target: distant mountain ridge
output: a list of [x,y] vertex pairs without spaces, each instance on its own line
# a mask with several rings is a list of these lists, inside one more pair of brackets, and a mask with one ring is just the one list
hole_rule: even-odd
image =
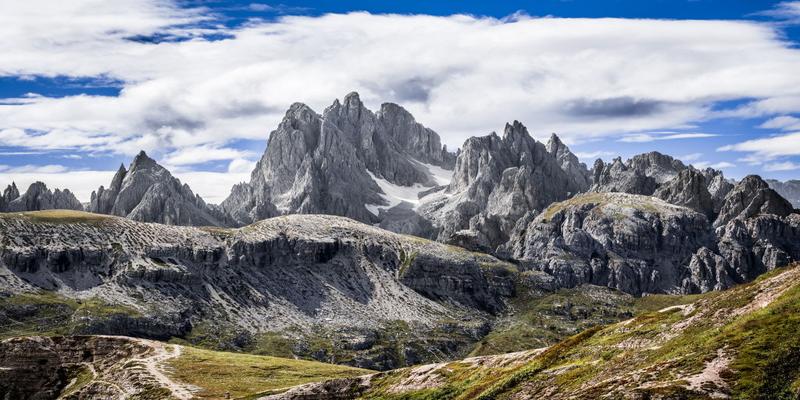
[[[593,282],[636,294],[655,292],[695,293],[725,287],[752,279],[761,273],[800,258],[796,238],[800,238],[800,219],[793,206],[769,185],[792,194],[793,183],[766,182],[752,175],[734,185],[715,169],[698,170],[670,156],[655,152],[637,155],[628,160],[596,161],[589,170],[554,133],[545,144],[537,141],[518,120],[506,125],[502,134],[468,138],[458,153],[447,152],[436,132],[418,123],[408,111],[393,103],[383,104],[377,113],[366,108],[357,93],[351,93],[319,114],[303,103],[294,103],[269,137],[265,153],[252,172],[249,182],[236,185],[220,206],[209,205],[142,151],[128,169],[121,165],[110,184],[95,191],[86,211],[172,225],[239,226],[285,214],[327,214],[347,217],[391,231],[418,236],[498,256],[553,275],[564,287]],[[21,197],[15,187],[8,187],[0,205],[10,210],[61,208],[82,209],[69,191],[50,193],[39,186]]]

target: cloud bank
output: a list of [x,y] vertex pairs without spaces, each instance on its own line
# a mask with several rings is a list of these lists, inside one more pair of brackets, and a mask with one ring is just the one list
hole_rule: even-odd
[[[65,77],[88,81],[115,82],[121,86],[120,94],[47,97],[35,93],[0,101],[0,146],[37,150],[64,149],[132,155],[144,149],[169,164],[189,167],[211,161],[228,162],[231,173],[241,172],[258,155],[236,148],[237,140],[265,140],[293,101],[305,102],[320,112],[334,99],[356,89],[370,108],[376,108],[384,101],[397,102],[409,109],[421,122],[437,131],[450,148],[459,147],[465,138],[501,129],[504,122],[519,119],[539,138],[557,131],[569,144],[604,136],[632,142],[705,137],[709,134],[678,132],[665,135],[652,133],[719,117],[783,116],[769,126],[796,126],[787,114],[800,112],[800,51],[787,43],[774,25],[744,21],[531,18],[526,16],[504,19],[458,15],[444,17],[417,15],[330,14],[317,17],[287,16],[270,21],[254,20],[233,28],[220,25],[209,10],[181,8],[170,2],[79,0],[59,2],[31,1],[0,4],[0,77]],[[726,149],[769,154],[788,150],[755,149],[761,142],[745,142]],[[714,110],[716,102],[745,98],[753,100],[734,110]]]

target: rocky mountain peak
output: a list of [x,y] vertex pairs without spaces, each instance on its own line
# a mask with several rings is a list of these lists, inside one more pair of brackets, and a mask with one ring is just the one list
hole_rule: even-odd
[[69,189],[51,191],[43,182],[38,181],[31,184],[24,194],[20,195],[14,183],[6,189],[3,196],[4,202],[4,209],[0,211],[17,212],[57,209],[83,210],[83,206]]
[[422,207],[422,212],[428,216],[440,230],[438,236],[439,240],[486,251],[494,251],[498,246],[506,241],[517,220],[529,212],[537,213],[554,201],[559,201],[578,191],[573,181],[561,168],[556,158],[548,152],[545,146],[531,137],[525,126],[518,121],[506,125],[502,139],[493,133],[486,136],[469,138],[464,144],[456,162],[453,178],[447,189],[449,197]]
[[3,197],[7,203],[16,199],[20,196],[20,193],[14,181],[4,190]]
[[[154,169],[163,170],[164,168],[155,161],[155,160],[148,156],[144,150],[141,150],[135,157],[132,162],[130,166],[130,172],[132,173],[139,170],[146,169]],[[123,165],[121,169],[124,170],[124,166]]]
[[546,145],[547,151],[557,159],[561,167],[573,181],[575,187],[582,192],[587,190],[591,185],[592,176],[585,164],[580,162],[577,156],[573,154],[570,150],[555,133],[552,133]]
[[666,155],[654,151],[635,156],[623,163],[622,158],[615,158],[611,164],[596,165],[593,173],[594,177],[591,191],[598,192],[622,192],[634,194],[652,195],[658,187],[677,176],[679,172],[687,168],[682,162]]
[[413,120],[413,116],[399,105],[385,103],[377,114],[365,107],[357,93],[353,92],[326,108],[321,117],[306,106],[292,105],[277,129],[270,134],[266,152],[251,175],[251,181],[245,186],[237,186],[231,196],[221,206],[241,224],[280,214],[301,213],[321,213],[346,216],[360,221],[374,223],[380,220],[377,210],[396,204],[396,199],[390,199],[379,184],[407,188],[421,186],[430,187],[437,184],[427,164],[442,168],[452,168],[456,156],[443,150],[438,134]]
[[155,222],[174,225],[207,225],[224,226],[231,225],[227,217],[221,212],[208,206],[200,197],[195,195],[187,184],[183,184],[166,169],[141,150],[133,160],[127,170],[121,164],[108,187],[101,186],[92,193],[87,211],[120,216],[143,222]]
[[770,186],[773,189],[777,192],[783,197],[791,202],[795,208],[800,208],[800,180],[790,180],[783,182],[776,180],[771,179],[766,181]]
[[726,224],[730,221],[736,219],[746,219],[761,214],[770,214],[782,217],[787,216],[793,212],[793,206],[769,186],[760,176],[754,175],[749,175],[736,184],[731,191],[727,195],[716,220],[713,226],[718,227]]
[[669,181],[657,189],[653,196],[661,199],[673,204],[686,207],[703,214],[710,218],[714,215],[714,204],[711,193],[708,190],[708,186],[705,176],[699,171],[692,169],[685,169],[678,174],[675,178]]

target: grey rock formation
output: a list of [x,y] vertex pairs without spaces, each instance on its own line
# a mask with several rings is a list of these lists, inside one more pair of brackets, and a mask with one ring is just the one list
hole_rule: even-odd
[[624,162],[619,158],[614,159],[611,163],[607,164],[600,160],[596,161],[592,171],[593,175],[593,183],[591,191],[596,192],[621,192],[635,194],[652,195],[658,187],[677,176],[679,172],[687,168],[682,162],[671,157],[657,152],[651,152],[638,155]]
[[194,194],[187,184],[183,184],[168,171],[142,151],[135,157],[128,170],[121,165],[107,189],[102,186],[92,193],[87,211],[97,213],[121,216],[144,222],[155,222],[174,225],[214,226],[227,226],[231,223],[223,213],[207,205],[199,195]]
[[[518,227],[504,249],[527,268],[547,272],[555,277],[559,286],[569,287],[585,283],[604,285],[636,295],[646,293],[692,293],[723,289],[752,279],[762,273],[800,258],[800,215],[787,213],[770,206],[771,214],[738,213],[729,222],[714,230],[705,215],[684,207],[674,205],[653,197],[620,193],[588,193],[553,205],[522,227]],[[735,189],[728,198],[732,204],[740,197]],[[769,195],[754,193],[754,198],[761,199]],[[759,204],[775,204],[778,200],[772,200]],[[745,183],[739,189],[749,188],[753,185]],[[702,188],[699,181],[690,186]],[[684,172],[688,179],[691,173]]]
[[6,188],[0,202],[0,211],[11,212],[15,212],[34,211],[56,209],[83,210],[83,206],[71,192],[67,189],[62,190],[56,189],[52,192],[43,182],[32,183],[24,194],[20,195],[16,185],[13,183]]
[[772,214],[781,217],[787,216],[793,212],[793,206],[775,191],[769,187],[769,185],[758,176],[754,175],[749,175],[735,185],[735,186],[726,196],[714,225],[716,227],[722,226],[735,219],[746,219],[757,215]]
[[713,219],[715,212],[714,202],[711,194],[708,190],[708,186],[705,176],[700,172],[693,169],[685,169],[679,173],[676,177],[660,186],[655,192],[653,196],[675,205],[684,206],[698,212],[705,214],[709,219]]
[[3,197],[6,202],[10,202],[18,198],[20,195],[19,191],[14,181],[12,184],[7,186],[3,193]]
[[379,215],[370,210],[368,206],[389,206],[389,201],[375,179],[380,179],[394,185],[406,186],[419,185],[430,187],[437,183],[423,163],[451,169],[455,156],[441,147],[438,134],[417,123],[406,110],[394,104],[384,104],[376,115],[366,108],[356,93],[350,93],[341,103],[337,100],[320,115],[303,104],[297,103],[291,106],[278,128],[270,134],[266,152],[252,173],[250,182],[236,186],[230,197],[222,203],[222,208],[241,225],[276,215],[296,213],[320,213],[345,216],[361,221],[374,223],[380,221]]
[[722,172],[711,169],[704,170],[704,175],[708,184],[707,188],[712,198],[714,216],[719,214],[728,194],[733,189],[734,184],[724,178]]
[[533,139],[521,123],[515,120],[513,124],[507,124],[502,138],[493,133],[483,137],[472,137],[466,141],[458,157],[452,181],[444,191],[427,196],[419,209],[421,214],[430,220],[437,230],[437,240],[483,251],[493,251],[508,240],[508,235],[518,220],[527,213],[540,211],[553,202],[563,200],[580,189],[572,178],[563,170],[557,158],[542,144]]
[[561,286],[570,287],[585,283],[609,286],[632,294],[674,292],[680,292],[687,265],[697,250],[714,242],[713,233],[705,216],[686,208],[673,205],[652,197],[622,193],[581,194],[572,199],[552,205],[529,224],[523,234],[512,239],[507,246],[510,254],[523,261],[527,267],[547,272],[555,276]]
[[[309,334],[323,326],[339,339],[360,330],[377,332],[384,326],[399,321],[426,332],[433,329],[468,330],[505,309],[506,299],[515,294],[513,266],[493,258],[434,242],[392,233],[342,217],[315,215],[295,215],[272,218],[240,229],[200,228],[138,223],[124,218],[76,212],[67,221],[47,215],[22,217],[12,214],[0,215],[0,292],[13,293],[46,290],[72,297],[95,297],[112,304],[125,304],[150,320],[173,321],[175,315],[195,326],[206,324],[228,332],[242,331],[253,335],[266,332],[298,332]],[[398,367],[403,364],[382,363],[383,368]],[[438,348],[429,355],[424,359],[442,355]],[[461,349],[454,345],[446,351],[455,353]],[[92,333],[105,333],[100,325]]]
[[579,160],[560,139],[554,132],[547,143],[546,147],[549,153],[556,157],[561,167],[573,181],[573,186],[577,188],[579,192],[584,192],[588,190],[592,183],[592,176],[585,164],[580,162]]
[[800,180],[790,180],[783,182],[776,180],[770,179],[765,181],[770,185],[770,187],[777,192],[783,197],[792,203],[795,208],[800,208]]

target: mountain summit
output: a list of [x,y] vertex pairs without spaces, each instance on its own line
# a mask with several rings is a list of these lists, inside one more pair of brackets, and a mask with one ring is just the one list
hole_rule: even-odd
[[240,225],[277,215],[296,213],[319,213],[345,216],[364,222],[374,223],[380,220],[380,210],[389,208],[398,202],[391,189],[417,186],[419,191],[438,184],[433,170],[451,169],[456,156],[442,148],[438,134],[416,122],[409,112],[395,104],[384,104],[377,114],[364,107],[357,93],[349,93],[341,103],[338,99],[320,115],[303,103],[295,103],[289,108],[279,126],[270,135],[265,153],[252,173],[250,182],[235,186],[231,194],[221,205]]
[[107,189],[101,186],[91,194],[91,200],[87,208],[89,212],[127,217],[136,221],[153,222],[176,225],[215,226],[225,226],[230,225],[226,217],[206,204],[199,195],[194,194],[187,184],[183,184],[168,171],[142,151],[134,159],[127,170],[121,165]]

